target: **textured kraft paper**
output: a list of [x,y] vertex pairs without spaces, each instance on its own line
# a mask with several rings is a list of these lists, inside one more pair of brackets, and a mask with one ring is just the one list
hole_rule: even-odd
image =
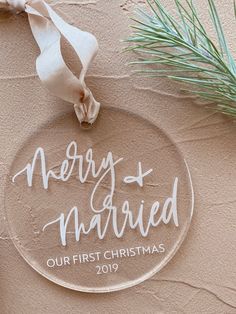
[[[9,237],[3,217],[5,177],[18,151],[27,138],[43,124],[62,113],[71,113],[74,107],[52,96],[42,86],[35,72],[35,59],[38,54],[38,49],[32,37],[25,14],[0,21],[1,54],[0,79],[1,129],[0,135],[1,151],[0,167],[1,179],[0,270],[0,312],[4,314],[59,313],[222,313],[236,313],[235,230],[236,223],[235,200],[236,174],[235,165],[236,159],[235,124],[228,119],[196,105],[191,98],[187,98],[179,93],[177,84],[164,80],[145,79],[131,76],[131,70],[126,65],[132,55],[121,53],[122,45],[119,41],[129,34],[130,15],[138,2],[141,6],[146,1],[99,0],[97,1],[70,1],[50,2],[58,13],[69,22],[93,33],[97,36],[100,46],[100,51],[88,74],[87,83],[101,104],[130,110],[144,117],[165,130],[178,145],[187,161],[192,174],[196,201],[193,220],[186,239],[173,259],[157,275],[137,286],[123,291],[106,294],[90,294],[76,292],[59,286],[42,277],[29,266],[18,253]],[[220,1],[216,1],[232,51],[235,51],[235,33],[233,27],[233,6],[231,1]],[[208,25],[209,19],[206,10],[207,2],[202,0],[197,2],[201,16]],[[71,67],[75,65],[76,60],[72,51],[65,51]],[[164,3],[170,8],[173,2],[168,0]],[[209,24],[208,31],[213,32]]]

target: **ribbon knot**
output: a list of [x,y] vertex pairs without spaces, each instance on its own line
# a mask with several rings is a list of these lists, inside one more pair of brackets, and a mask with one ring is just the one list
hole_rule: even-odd
[[11,8],[16,10],[17,11],[21,11],[19,12],[25,11],[26,4],[26,0],[6,0],[8,4]]

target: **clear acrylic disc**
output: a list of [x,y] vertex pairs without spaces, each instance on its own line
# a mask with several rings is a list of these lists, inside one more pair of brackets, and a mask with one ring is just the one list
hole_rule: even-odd
[[191,179],[187,165],[178,149],[168,136],[155,125],[139,116],[126,111],[110,108],[102,108],[98,120],[90,129],[86,130],[80,127],[74,113],[61,116],[37,130],[23,145],[16,155],[11,167],[5,190],[5,210],[10,234],[17,249],[26,261],[39,273],[53,282],[71,289],[87,292],[106,292],[124,289],[135,285],[149,278],[161,269],[174,255],[185,237],[191,221],[193,210],[193,191]]

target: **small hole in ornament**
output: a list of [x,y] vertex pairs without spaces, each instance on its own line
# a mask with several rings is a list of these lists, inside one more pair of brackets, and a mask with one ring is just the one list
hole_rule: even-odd
[[92,124],[88,122],[84,121],[82,122],[81,123],[81,127],[82,129],[86,129],[86,130],[91,128],[92,126]]

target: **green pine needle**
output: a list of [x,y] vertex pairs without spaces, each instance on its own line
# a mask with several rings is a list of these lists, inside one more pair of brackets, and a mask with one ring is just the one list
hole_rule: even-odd
[[[153,77],[167,77],[183,83],[191,84],[192,88],[186,91],[210,103],[216,104],[216,109],[225,114],[236,117],[236,63],[228,47],[221,23],[213,0],[208,0],[210,16],[219,42],[216,45],[210,38],[199,17],[195,6],[192,0],[175,0],[176,10],[179,18],[178,19],[169,13],[159,0],[147,0],[147,2],[153,14],[149,14],[140,9],[138,19],[132,19],[136,24],[132,26],[133,30],[132,34],[127,40],[129,46],[126,50],[139,52],[143,56],[130,63],[133,65],[143,65],[142,70],[135,71]],[[234,11],[236,19],[236,4],[234,1]]]

